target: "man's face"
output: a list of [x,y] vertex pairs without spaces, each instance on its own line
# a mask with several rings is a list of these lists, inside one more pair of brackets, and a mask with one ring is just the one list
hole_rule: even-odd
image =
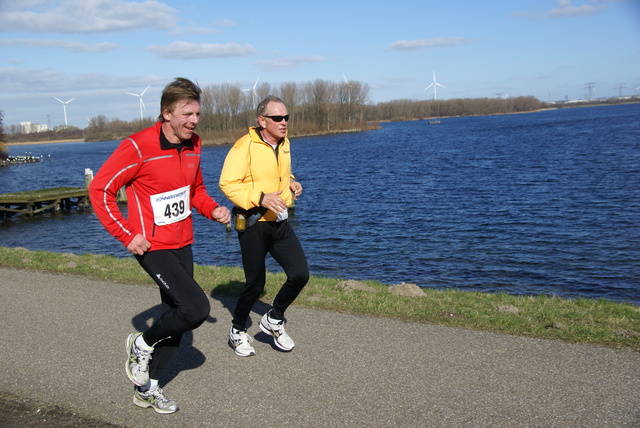
[[[286,106],[279,102],[270,102],[267,107],[265,116],[260,116],[260,124],[264,129],[266,134],[264,139],[272,139],[271,143],[276,143],[286,136],[288,123],[288,120],[280,117],[287,116],[288,112]],[[278,122],[273,119],[283,119]],[[271,118],[270,116],[276,116],[275,118]]]
[[165,121],[163,124],[163,130],[168,140],[172,143],[177,144],[184,140],[190,139],[194,132],[199,121],[200,113],[200,103],[197,101],[181,100],[176,103],[173,111],[164,110],[163,115]]

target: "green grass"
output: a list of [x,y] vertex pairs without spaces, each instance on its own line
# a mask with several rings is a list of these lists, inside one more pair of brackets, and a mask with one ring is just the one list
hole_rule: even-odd
[[[564,299],[546,296],[528,297],[453,290],[445,291],[426,289],[423,297],[404,297],[393,294],[388,286],[372,281],[361,281],[377,291],[347,291],[336,286],[342,279],[312,276],[308,284],[295,302],[295,306],[399,319],[522,336],[640,350],[640,307],[632,304],[614,302],[602,299]],[[120,259],[115,257],[89,254],[79,255],[34,251],[17,248],[0,247],[0,267],[48,271],[59,273],[84,275],[97,279],[156,286],[133,258]],[[195,265],[195,276],[203,289],[218,295],[238,295],[245,279],[241,268]],[[270,302],[285,279],[283,273],[269,273],[263,300]],[[517,308],[517,312],[497,310],[501,306]]]

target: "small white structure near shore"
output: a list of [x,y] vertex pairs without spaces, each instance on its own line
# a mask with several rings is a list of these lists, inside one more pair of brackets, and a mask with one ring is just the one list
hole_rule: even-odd
[[23,134],[27,134],[45,132],[49,129],[47,124],[33,124],[30,122],[20,122],[20,132]]

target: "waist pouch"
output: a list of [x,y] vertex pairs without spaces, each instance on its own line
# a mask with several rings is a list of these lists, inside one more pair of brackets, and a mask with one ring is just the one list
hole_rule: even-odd
[[261,217],[267,212],[267,208],[261,207],[255,207],[248,210],[243,209],[235,205],[232,210],[233,215],[237,216],[239,214],[243,215],[245,219],[246,223],[245,228],[248,228],[256,224]]

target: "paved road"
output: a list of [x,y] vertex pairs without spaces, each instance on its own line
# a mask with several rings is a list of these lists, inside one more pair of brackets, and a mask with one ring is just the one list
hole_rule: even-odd
[[157,314],[158,292],[155,287],[118,284],[72,276],[0,268],[0,322],[3,327],[0,352],[0,393],[17,395],[70,410],[73,414],[120,426],[191,427],[248,427],[269,426],[324,427],[520,427],[567,427],[638,426],[640,422],[640,353],[636,352],[484,333],[431,325],[290,307],[287,330],[297,343],[291,354],[277,351],[256,325],[266,307],[260,303],[252,315],[257,356],[249,358],[236,357],[226,343],[233,301],[212,297],[211,319],[186,338],[174,370],[162,381],[166,394],[178,402],[182,409],[174,415],[162,415],[132,405],[132,387],[124,373],[124,342],[128,334],[141,328]]

